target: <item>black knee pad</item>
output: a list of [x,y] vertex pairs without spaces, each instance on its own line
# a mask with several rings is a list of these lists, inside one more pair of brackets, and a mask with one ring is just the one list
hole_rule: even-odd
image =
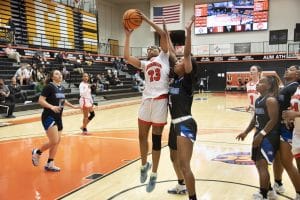
[[90,113],[90,114],[88,118],[90,120],[92,120],[95,116],[95,112],[93,111],[91,112]]
[[162,150],[161,149],[161,139],[162,135],[158,135],[152,134],[152,149],[158,151]]

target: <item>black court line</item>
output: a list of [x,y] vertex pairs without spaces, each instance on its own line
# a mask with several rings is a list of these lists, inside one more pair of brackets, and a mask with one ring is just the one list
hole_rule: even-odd
[[[237,182],[227,181],[220,180],[214,179],[195,179],[195,181],[200,182],[200,181],[209,182],[217,182],[222,183],[233,184],[243,186],[259,189],[259,187],[247,184]],[[127,192],[141,187],[146,186],[146,184],[141,184],[143,185],[138,185],[121,191],[108,198],[107,200],[111,200],[118,196]],[[171,182],[176,182],[179,180],[167,180],[163,181],[159,181],[157,182],[158,184],[162,183]],[[285,195],[279,194],[277,194],[286,199],[294,200],[290,197]]]
[[[142,159],[138,158],[134,160],[133,160],[130,162],[122,166],[121,167],[114,170],[96,179],[95,179],[92,181],[73,190],[57,198],[56,199],[56,200],[60,200],[67,197],[72,194],[79,191],[92,184],[112,174],[132,164]],[[168,146],[169,145],[166,145],[161,148],[162,149]],[[147,156],[151,155],[151,153],[148,153]]]

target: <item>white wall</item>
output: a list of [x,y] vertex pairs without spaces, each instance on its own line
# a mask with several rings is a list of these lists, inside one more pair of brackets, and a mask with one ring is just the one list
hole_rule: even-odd
[[[150,5],[147,3],[123,4],[117,4],[119,5],[108,3],[110,2],[106,0],[100,2],[98,7],[99,9],[99,32],[100,42],[107,42],[108,39],[112,39],[119,40],[119,45],[124,47],[124,34],[122,22],[122,17],[124,12],[129,9],[133,8],[141,10],[145,15],[149,16],[150,12]],[[132,33],[131,47],[143,47],[155,44],[154,43],[154,33],[150,31],[149,25],[144,22],[141,26]]]
[[[207,44],[233,43],[244,42],[260,42],[269,40],[269,30],[288,29],[288,40],[293,40],[295,24],[300,22],[300,0],[270,0],[269,27],[268,31],[261,31],[237,33],[221,33],[205,35],[192,35],[192,45]],[[107,42],[107,39],[114,39],[119,40],[119,43],[122,47],[124,43],[124,35],[122,25],[122,15],[127,9],[134,8],[140,9],[143,12],[148,16],[150,16],[150,3],[140,3],[130,4],[124,3],[116,5],[116,4],[109,3],[109,0],[103,0],[98,2],[99,14],[99,18],[100,42]],[[154,34],[150,30],[149,25],[143,23],[142,26],[133,32],[131,43],[131,47],[145,47],[154,44]],[[184,25],[194,13],[194,1],[190,0],[183,0],[184,13],[183,17]],[[161,2],[167,1],[169,0],[161,0]]]

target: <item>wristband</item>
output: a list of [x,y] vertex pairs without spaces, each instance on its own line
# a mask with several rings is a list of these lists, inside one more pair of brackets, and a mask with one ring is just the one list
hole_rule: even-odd
[[264,136],[266,136],[267,133],[263,130],[261,130],[260,133],[261,134]]

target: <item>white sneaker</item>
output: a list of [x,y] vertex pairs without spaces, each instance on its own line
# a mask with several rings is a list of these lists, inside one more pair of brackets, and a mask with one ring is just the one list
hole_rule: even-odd
[[269,200],[277,200],[278,196],[276,192],[273,190],[269,190],[271,191],[268,191],[267,195]]
[[168,192],[170,194],[186,194],[187,191],[186,186],[187,185],[182,185],[178,184],[173,188],[169,189]]
[[55,166],[53,161],[51,161],[51,162],[46,164],[44,168],[45,168],[46,171],[57,172],[61,171],[60,170],[60,168]]
[[253,200],[268,200],[265,198],[263,198],[262,194],[258,192],[258,193],[253,194],[252,197]]
[[273,188],[277,193],[282,194],[285,192],[285,189],[283,185],[280,186],[279,184],[275,182],[273,186]]
[[39,164],[39,160],[40,156],[41,155],[37,154],[37,150],[39,149],[33,149],[32,152],[32,163],[34,166],[38,166]]

